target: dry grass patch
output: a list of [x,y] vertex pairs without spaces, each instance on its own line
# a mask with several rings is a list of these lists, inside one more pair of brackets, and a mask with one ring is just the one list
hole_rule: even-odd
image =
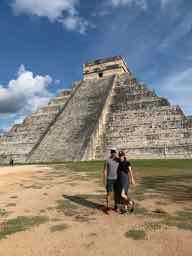
[[160,223],[165,225],[168,226],[174,226],[180,229],[182,229],[192,231],[192,212],[182,211],[178,211],[180,212],[176,212],[175,215],[171,216],[168,216],[161,221]]
[[57,200],[57,204],[56,208],[59,212],[63,212],[66,216],[73,216],[77,214],[77,212],[78,206],[74,203],[67,199],[62,199],[64,200]]
[[144,230],[140,229],[130,229],[129,231],[125,233],[125,237],[134,239],[135,240],[144,240],[146,236],[146,234]]
[[34,226],[37,226],[44,223],[48,221],[48,218],[45,216],[34,216],[30,217],[22,216],[16,217],[18,218],[8,220],[0,225],[0,239],[6,238],[8,236],[15,233],[19,232],[24,231]]
[[5,209],[1,209],[0,207],[0,217],[4,217],[8,215],[8,213]]
[[57,232],[65,230],[69,228],[70,226],[66,224],[59,224],[57,225],[51,226],[50,229],[51,232]]

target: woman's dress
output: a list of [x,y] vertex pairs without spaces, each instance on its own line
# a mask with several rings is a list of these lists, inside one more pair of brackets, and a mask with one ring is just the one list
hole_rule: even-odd
[[129,171],[129,167],[131,166],[130,162],[126,160],[122,161],[120,159],[119,163],[118,172],[118,176],[117,183],[120,191],[121,191],[122,193],[123,189],[126,194],[128,193],[129,185],[129,174],[128,176]]

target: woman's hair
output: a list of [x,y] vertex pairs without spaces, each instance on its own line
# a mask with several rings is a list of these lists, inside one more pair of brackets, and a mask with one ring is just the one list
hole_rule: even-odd
[[119,151],[119,155],[118,153],[119,157],[124,156],[125,158],[125,153],[123,151]]

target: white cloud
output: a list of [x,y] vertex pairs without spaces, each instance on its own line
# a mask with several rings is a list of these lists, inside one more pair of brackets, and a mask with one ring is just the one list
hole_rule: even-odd
[[7,86],[0,85],[0,114],[6,113],[17,114],[17,117],[23,116],[31,113],[32,112],[37,110],[37,108],[47,103],[53,95],[48,91],[48,86],[53,82],[51,76],[42,76],[38,75],[36,76],[31,72],[25,69],[24,65],[21,65],[19,69],[18,74],[16,79],[9,82]]
[[115,7],[123,6],[127,5],[132,6],[136,5],[135,6],[139,7],[144,10],[147,8],[147,1],[145,0],[109,0],[110,4]]
[[0,128],[0,136],[5,135],[3,134],[7,131],[3,128]]
[[51,22],[58,22],[62,23],[65,27],[66,29],[79,31],[82,34],[86,32],[89,24],[85,19],[79,16],[77,9],[76,9],[79,2],[79,0],[12,0],[11,6],[15,14],[21,14],[34,15],[40,17],[44,17],[48,18]]
[[181,72],[175,72],[166,78],[159,82],[158,87],[159,89],[160,87],[160,92],[167,96],[174,104],[178,104],[184,109],[185,113],[191,115],[192,113],[192,68],[189,68]]
[[66,17],[67,18],[61,20],[62,24],[69,30],[78,30],[81,34],[85,34],[88,28],[89,24],[87,21],[78,16],[70,16]]

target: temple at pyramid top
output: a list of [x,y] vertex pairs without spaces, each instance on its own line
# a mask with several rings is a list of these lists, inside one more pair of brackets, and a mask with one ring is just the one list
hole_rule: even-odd
[[87,62],[87,63],[83,65],[83,72],[84,80],[93,79],[99,79],[103,77],[112,75],[119,74],[127,73],[131,75],[131,73],[126,63],[122,57],[120,56],[115,56],[110,58],[106,58],[98,59],[93,61]]

